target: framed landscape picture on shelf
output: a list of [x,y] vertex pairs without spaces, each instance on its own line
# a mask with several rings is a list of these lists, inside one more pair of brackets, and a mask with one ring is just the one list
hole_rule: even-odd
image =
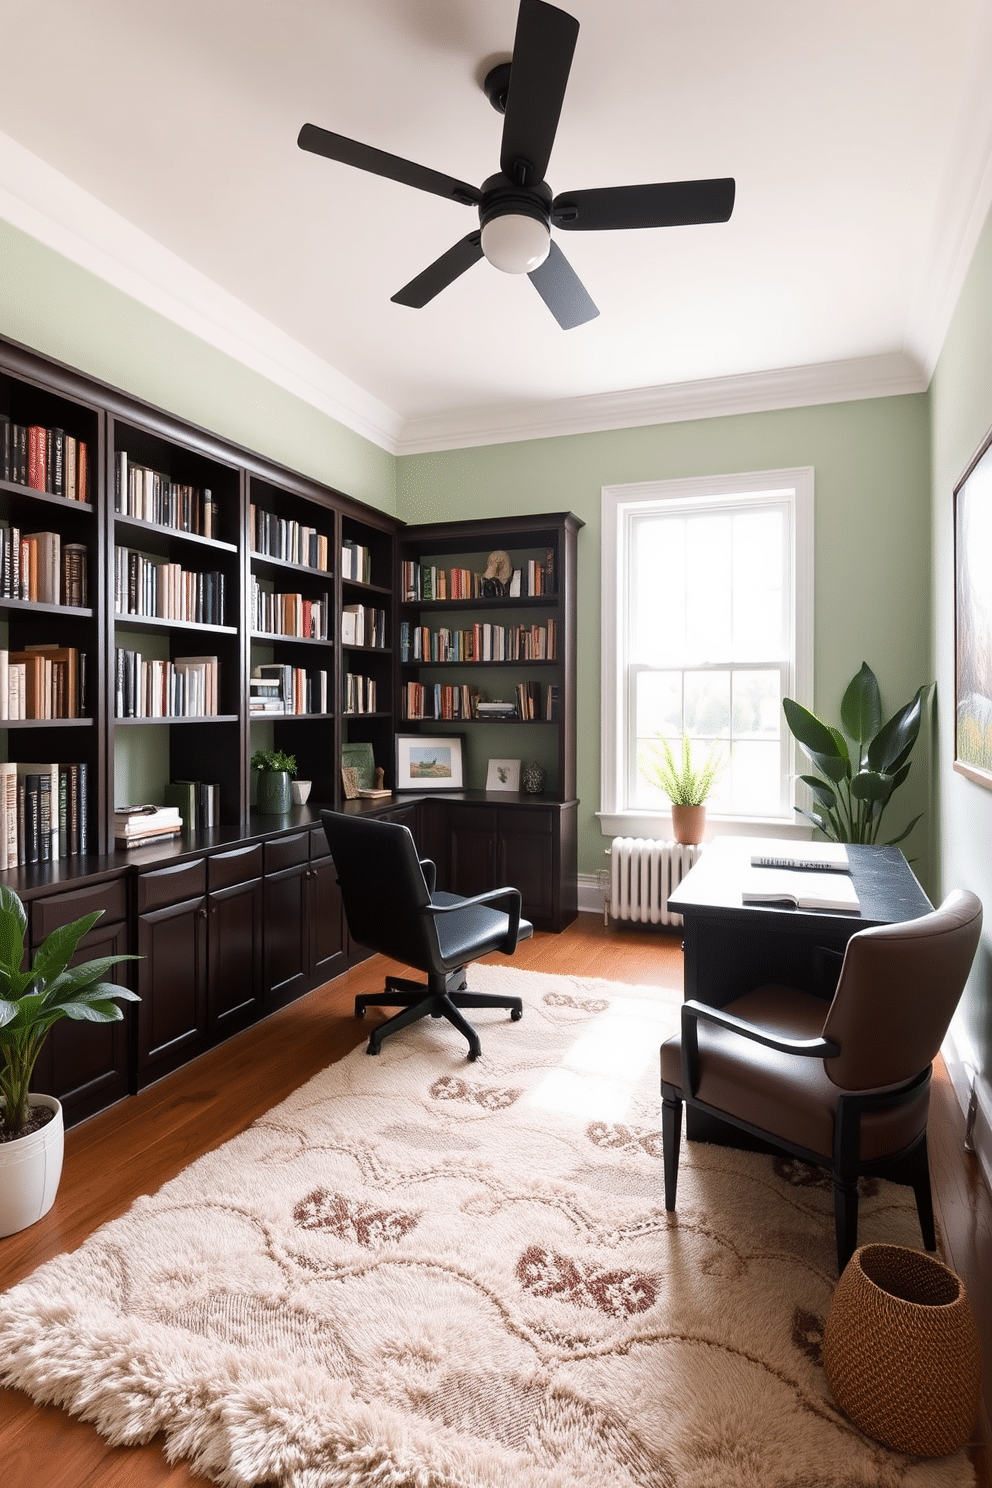
[[486,786],[487,791],[496,791],[519,792],[520,787],[521,759],[503,759],[489,758]]
[[992,431],[954,492],[955,654],[955,735],[954,768],[979,784],[992,790]]
[[462,789],[463,784],[463,737],[459,735],[430,736],[422,735],[396,735],[396,790],[430,791]]

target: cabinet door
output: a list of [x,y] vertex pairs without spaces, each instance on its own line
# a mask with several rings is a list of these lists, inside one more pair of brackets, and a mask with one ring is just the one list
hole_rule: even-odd
[[485,892],[496,886],[496,859],[495,855],[496,821],[496,809],[485,807],[469,807],[451,811],[449,841],[451,882],[450,891],[468,897]]
[[[35,1066],[31,1089],[55,1095],[62,1102],[64,1121],[67,1127],[124,1097],[129,1091],[129,1031],[133,1017],[130,1004],[121,1004],[124,1020],[108,1024],[80,1023],[65,1018],[53,1027]],[[33,901],[31,908],[31,948],[35,951],[51,931],[98,909],[104,915],[79,944],[72,963],[128,953],[126,886],[122,877]],[[110,973],[108,979],[133,987],[133,965],[125,962]]]
[[179,1066],[201,1051],[206,1041],[207,906],[204,895],[138,915],[138,991],[143,1001],[137,1005],[139,1084]]
[[262,962],[263,898],[262,879],[211,892],[208,897],[208,1026],[213,1037],[224,1037],[254,1021],[261,1007],[263,973]]
[[553,812],[540,810],[512,811],[504,809],[499,811],[496,879],[500,885],[506,884],[518,888],[522,895],[522,915],[535,922],[548,921],[553,917],[555,906],[555,817]]
[[309,880],[308,909],[311,931],[310,979],[313,986],[320,985],[340,974],[346,967],[346,933],[342,899],[332,858],[326,855],[311,862]]
[[[67,1127],[93,1114],[127,1095],[129,1091],[129,1029],[133,1015],[130,1004],[119,1004],[124,1014],[124,1020],[107,1024],[87,1023],[63,1019],[54,1026],[37,1062],[32,1080],[32,1089],[53,1095],[62,1102],[64,1121]],[[102,920],[80,943],[72,963],[128,953],[127,925],[123,921],[104,925]],[[110,972],[108,979],[131,986],[131,965],[126,963]]]
[[308,989],[310,960],[309,887],[309,863],[305,862],[278,872],[266,874],[264,885],[265,949],[265,1002],[268,1010],[293,1000]]

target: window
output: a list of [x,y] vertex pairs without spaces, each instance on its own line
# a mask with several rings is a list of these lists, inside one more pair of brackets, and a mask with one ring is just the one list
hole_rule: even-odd
[[792,741],[783,719],[782,698],[789,695],[812,705],[812,469],[800,469],[605,488],[603,492],[603,827],[605,832],[658,833],[657,813],[668,813],[668,799],[650,777],[650,761],[663,738],[679,753],[683,730],[692,741],[694,762],[714,750],[723,762],[718,783],[708,802],[710,812],[728,821],[792,823]]

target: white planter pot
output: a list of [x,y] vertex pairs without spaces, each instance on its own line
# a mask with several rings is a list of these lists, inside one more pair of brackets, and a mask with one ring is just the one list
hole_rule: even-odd
[[54,1203],[62,1170],[64,1139],[62,1109],[58,1099],[44,1095],[31,1095],[28,1103],[33,1106],[45,1106],[55,1111],[54,1117],[40,1130],[0,1144],[0,1237],[11,1235],[25,1229],[45,1215]]

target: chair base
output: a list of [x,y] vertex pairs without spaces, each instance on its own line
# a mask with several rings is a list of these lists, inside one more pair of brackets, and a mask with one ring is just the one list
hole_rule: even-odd
[[370,1055],[378,1054],[384,1038],[424,1017],[445,1018],[464,1035],[469,1045],[468,1059],[474,1062],[481,1054],[481,1042],[475,1029],[460,1013],[461,1008],[498,1008],[510,1010],[511,1021],[520,1021],[523,1011],[521,998],[467,992],[464,968],[459,968],[440,977],[431,976],[427,984],[399,977],[386,977],[384,993],[378,994],[362,994],[355,998],[355,1017],[362,1018],[368,1006],[400,1007],[400,1011],[373,1030],[366,1051]]

